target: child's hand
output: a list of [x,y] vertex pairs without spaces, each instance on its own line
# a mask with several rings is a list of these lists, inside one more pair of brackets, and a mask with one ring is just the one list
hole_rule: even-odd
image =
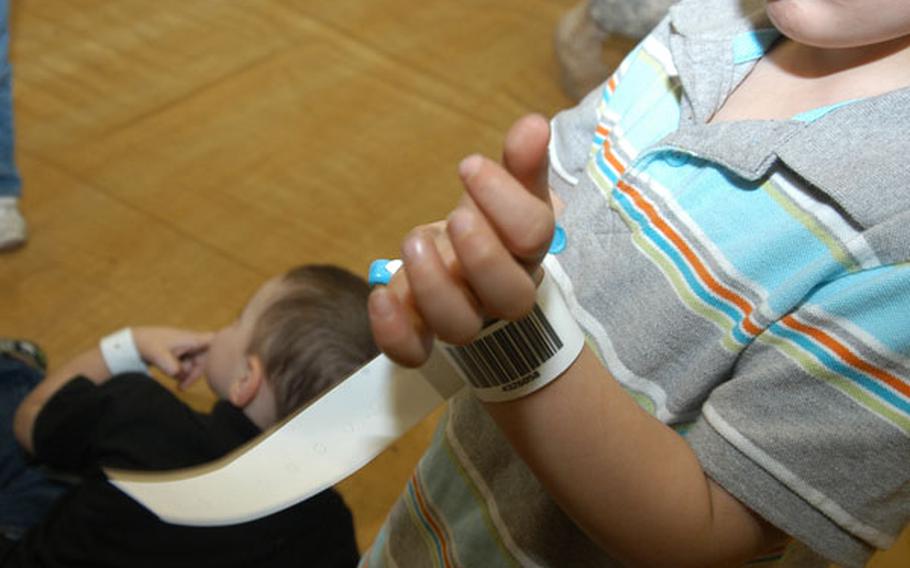
[[147,363],[156,367],[169,376],[177,380],[181,389],[185,389],[203,375],[205,357],[213,334],[209,332],[201,332],[163,327],[134,327],[133,336],[142,359]]
[[403,265],[387,287],[374,290],[369,303],[372,330],[378,346],[393,360],[408,366],[419,366],[428,358],[434,336],[453,344],[469,343],[478,333],[486,316],[514,320],[527,314],[533,307],[540,275],[539,265],[551,242],[555,223],[546,180],[549,125],[544,117],[533,115],[518,120],[506,135],[502,165],[479,156],[471,156],[461,163],[459,172],[467,192],[445,222],[415,228],[402,243]]

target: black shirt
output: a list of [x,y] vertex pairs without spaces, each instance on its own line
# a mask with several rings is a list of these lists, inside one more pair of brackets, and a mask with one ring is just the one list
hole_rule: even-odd
[[33,436],[36,458],[52,467],[81,475],[84,480],[59,500],[43,523],[33,529],[7,554],[2,566],[81,567],[285,567],[355,567],[358,557],[350,512],[337,492],[329,489],[299,504],[259,520],[223,527],[189,527],[166,524],[105,480],[101,467],[141,470],[162,470],[193,466],[216,459],[259,434],[259,430],[240,410],[221,400],[210,415],[197,413],[148,376],[137,374],[120,375],[99,386],[82,377],[70,381],[48,401],[36,420]]

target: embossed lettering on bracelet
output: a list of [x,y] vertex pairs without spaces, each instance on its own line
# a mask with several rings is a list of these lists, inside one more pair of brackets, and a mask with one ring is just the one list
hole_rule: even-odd
[[484,329],[477,339],[465,346],[444,345],[444,352],[455,368],[480,399],[492,402],[509,400],[522,397],[541,388],[559,376],[574,361],[584,344],[583,334],[569,312],[557,287],[547,275],[538,291],[538,302],[528,316],[514,322],[498,321]]
[[540,377],[540,372],[536,370],[519,380],[502,386],[502,390],[509,391],[514,390],[523,386]]

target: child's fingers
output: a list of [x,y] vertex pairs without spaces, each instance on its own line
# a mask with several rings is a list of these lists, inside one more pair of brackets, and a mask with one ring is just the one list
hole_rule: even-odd
[[174,349],[178,356],[203,352],[207,350],[214,335],[214,332],[188,332],[183,336],[178,338],[174,345]]
[[[462,344],[469,342],[481,329],[483,318],[470,292],[454,277],[437,248],[437,243],[431,236],[420,230],[415,230],[405,240],[402,247],[402,257],[409,286],[410,293],[424,323],[438,337],[447,343]],[[446,247],[450,250],[448,239],[444,239]]]
[[403,248],[404,269],[397,274],[388,287],[374,290],[369,301],[371,327],[378,347],[396,362],[411,366],[421,365],[428,357],[434,335],[449,343],[463,343],[472,339],[480,329],[483,315],[511,319],[524,316],[534,303],[535,287],[531,277],[549,247],[554,228],[554,220],[545,179],[549,125],[542,116],[528,116],[518,121],[506,136],[502,165],[478,156],[471,156],[461,163],[459,171],[467,191],[459,207],[450,218],[444,236],[439,225],[429,226],[434,230],[413,232],[405,241]]
[[546,200],[540,198],[525,187],[499,164],[479,156],[472,156],[462,161],[460,173],[468,194],[499,237],[508,251],[520,262],[528,268],[535,268],[547,251],[552,237],[555,223],[549,201],[548,192],[544,192]]
[[170,349],[174,356],[183,361],[189,360],[199,356],[207,352],[212,338],[214,334],[210,332],[194,332],[187,335],[177,338],[170,347]]
[[[429,356],[432,346],[433,338],[425,329],[420,319],[409,306],[405,305],[400,299],[405,293],[408,286],[400,270],[388,287],[378,287],[371,292],[368,303],[371,329],[376,345],[393,360],[405,366],[415,367],[424,363]],[[401,292],[393,291],[393,287],[400,287],[405,290]]]
[[205,332],[196,332],[195,334],[194,343],[198,350],[202,350],[207,349],[215,335],[214,332],[207,331]]
[[181,364],[177,357],[169,349],[156,349],[151,355],[149,362],[170,377],[177,377],[181,369]]
[[201,378],[204,373],[203,359],[199,358],[194,358],[191,360],[182,361],[181,364],[180,381],[178,386],[182,390],[186,390],[200,378]]
[[200,371],[198,374],[190,375],[185,379],[181,380],[178,384],[178,388],[182,391],[187,390],[201,378],[202,374]]
[[534,284],[525,267],[517,262],[512,252],[505,247],[491,226],[481,214],[471,208],[459,207],[449,216],[448,233],[458,259],[461,276],[469,282],[471,289],[481,303],[484,313],[491,317],[514,320],[524,316],[533,306],[536,293]]

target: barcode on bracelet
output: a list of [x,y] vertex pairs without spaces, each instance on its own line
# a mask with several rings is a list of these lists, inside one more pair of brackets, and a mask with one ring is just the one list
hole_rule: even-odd
[[535,378],[537,369],[545,362],[551,358],[563,347],[563,343],[539,307],[535,305],[533,311],[523,319],[507,323],[502,327],[464,346],[446,346],[447,353],[474,388],[494,388],[509,385],[520,386]]

